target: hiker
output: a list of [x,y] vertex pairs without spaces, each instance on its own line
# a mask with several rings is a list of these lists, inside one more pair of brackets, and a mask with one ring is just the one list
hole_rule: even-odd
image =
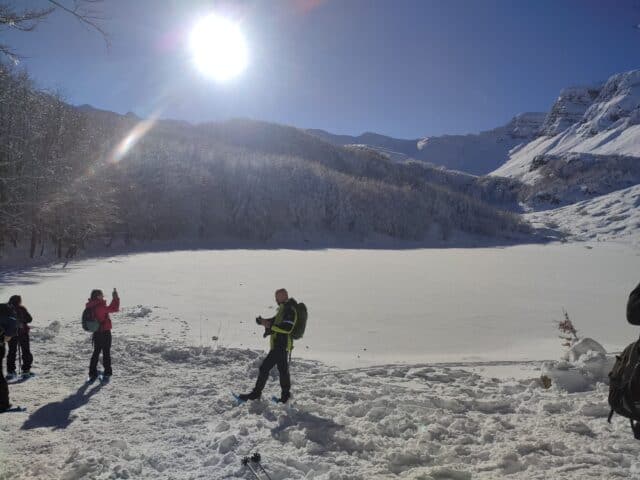
[[626,310],[626,314],[628,322],[633,325],[640,325],[640,283],[635,288],[630,294],[628,300]]
[[112,294],[112,301],[108,306],[100,289],[92,290],[90,298],[86,304],[86,308],[92,310],[94,319],[100,324],[98,330],[93,333],[92,338],[94,348],[90,363],[89,372],[89,380],[92,381],[98,377],[97,367],[100,354],[102,351],[102,363],[104,368],[103,375],[103,380],[108,381],[112,375],[111,356],[111,345],[112,341],[111,332],[112,325],[109,313],[118,312],[120,303],[118,293],[114,287]]
[[[609,376],[609,391],[608,402],[611,408],[607,421],[611,423],[614,412],[629,419],[630,425],[635,438],[640,441],[640,377],[637,372],[640,361],[640,340],[636,340],[627,346],[620,355],[616,355],[614,364]],[[629,294],[626,311],[627,321],[633,325],[640,326],[640,284]]]
[[259,375],[254,388],[249,394],[239,394],[238,398],[243,401],[260,399],[262,392],[272,368],[277,365],[280,379],[281,393],[280,402],[285,403],[290,399],[290,380],[288,360],[288,356],[293,347],[293,340],[291,334],[294,328],[297,318],[296,301],[289,297],[286,289],[280,289],[275,292],[275,298],[278,308],[276,315],[268,320],[261,317],[256,318],[257,323],[265,327],[265,337],[270,335],[270,350],[259,369]]
[[22,377],[26,379],[32,376],[31,369],[33,361],[33,357],[30,351],[30,346],[29,333],[30,329],[29,325],[32,321],[32,317],[27,310],[22,304],[22,299],[20,295],[13,295],[8,302],[15,310],[17,322],[17,335],[8,342],[7,367],[7,380],[11,380],[16,378],[16,358],[19,348],[21,352],[22,368]]
[[10,304],[0,304],[0,412],[3,412],[11,408],[11,404],[9,400],[9,391],[7,382],[3,370],[2,366],[5,354],[5,342],[9,342],[13,336],[17,333],[17,326],[16,313]]

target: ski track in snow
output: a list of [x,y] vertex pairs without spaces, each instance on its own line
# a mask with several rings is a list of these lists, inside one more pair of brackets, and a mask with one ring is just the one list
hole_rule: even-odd
[[139,479],[249,479],[251,474],[239,463],[242,457],[258,450],[272,479],[471,479],[510,478],[517,479],[640,478],[640,443],[633,440],[627,422],[615,416],[613,425],[607,425],[606,386],[600,385],[588,393],[568,394],[556,389],[544,390],[537,379],[501,380],[446,366],[396,365],[339,370],[314,361],[293,358],[292,371],[294,402],[289,406],[276,405],[267,399],[280,388],[274,375],[269,381],[262,401],[236,406],[229,392],[250,390],[264,351],[188,346],[178,341],[124,335],[123,314],[115,317],[114,349],[114,377],[109,385],[83,385],[91,348],[88,335],[79,334],[70,321],[60,333],[33,340],[36,361],[48,358],[47,370],[40,372],[36,379],[11,388],[12,403],[29,406],[28,413],[3,416],[0,431],[3,452],[1,479]]

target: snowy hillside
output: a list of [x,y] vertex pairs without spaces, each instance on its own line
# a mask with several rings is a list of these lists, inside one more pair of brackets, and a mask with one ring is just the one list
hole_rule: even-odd
[[413,158],[451,169],[478,175],[489,173],[507,160],[509,151],[520,144],[527,143],[537,136],[545,118],[544,113],[523,113],[515,117],[506,125],[477,134],[436,136],[413,140],[404,140],[368,133],[355,137],[343,135],[334,135],[321,130],[308,130],[308,132],[336,145],[360,144],[375,148],[395,160]]
[[[455,174],[450,177],[422,162],[418,165],[390,161],[388,157],[370,149],[337,147],[297,128],[250,120],[234,120],[195,125],[173,120],[141,119],[132,114],[122,115],[85,106],[73,107],[55,96],[41,93],[23,76],[9,70],[0,72],[0,102],[5,107],[0,122],[0,140],[15,163],[3,178],[7,187],[2,193],[3,228],[0,232],[0,265],[6,261],[72,257],[94,245],[114,246],[156,242],[250,242],[273,245],[342,245],[384,239],[388,244],[404,242],[431,244],[444,241],[457,244],[457,237],[483,237],[485,243],[512,242],[514,237],[529,237],[530,229],[516,216],[504,210],[502,203],[515,203],[513,191],[501,180],[486,184]],[[38,176],[45,164],[47,175]]]
[[637,241],[640,228],[640,184],[632,187],[556,209],[534,212],[525,215],[526,219],[536,226],[556,228],[573,238],[580,240],[603,240],[618,239],[624,237],[631,237]]
[[443,166],[452,169],[479,175],[488,173],[504,163],[508,158],[508,152],[519,145],[528,143],[536,137],[545,117],[544,113],[525,113],[516,116],[505,126],[475,134],[463,135],[449,135],[423,138],[418,143],[419,159]]

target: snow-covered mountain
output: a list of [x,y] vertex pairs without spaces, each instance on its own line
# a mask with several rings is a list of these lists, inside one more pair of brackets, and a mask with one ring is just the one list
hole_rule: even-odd
[[[640,69],[615,75],[602,85],[581,88],[577,87],[563,90],[544,122],[540,136],[526,145],[512,150],[508,161],[491,174],[495,176],[507,177],[524,183],[519,197],[527,209],[535,211],[554,210],[530,217],[538,221],[544,218],[573,235],[591,238],[595,236],[609,238],[640,231],[640,225],[636,216],[629,213],[638,206],[637,188],[631,188],[640,184]],[[621,215],[616,213],[620,207],[627,213]]]
[[375,149],[395,160],[403,160],[411,158],[428,162],[451,169],[478,175],[489,173],[508,159],[509,151],[520,144],[527,143],[536,138],[547,116],[543,113],[521,113],[503,126],[476,134],[435,136],[412,140],[398,139],[372,133],[366,133],[359,136],[337,135],[321,130],[306,130],[310,133],[336,145],[342,146],[352,144],[366,145]]
[[[584,191],[589,198],[635,184],[640,181],[639,168],[640,144],[640,69],[611,77],[602,88],[564,90],[544,122],[543,135],[524,146],[512,151],[508,161],[491,174],[518,179],[531,186],[538,186],[536,194],[557,204],[574,202],[573,196],[565,197],[565,193],[597,171],[606,171],[608,175],[602,175],[596,184],[587,185]],[[565,189],[557,188],[558,179],[565,185]],[[611,182],[613,174],[618,174],[618,181]],[[553,187],[548,191],[542,191],[547,186]]]

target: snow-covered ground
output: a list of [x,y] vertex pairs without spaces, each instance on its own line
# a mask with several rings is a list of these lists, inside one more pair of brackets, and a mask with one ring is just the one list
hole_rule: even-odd
[[[98,259],[66,266],[3,275],[1,296],[20,292],[34,316],[33,345],[37,378],[11,387],[12,401],[30,408],[26,414],[4,414],[0,423],[0,479],[66,478],[146,478],[150,479],[251,478],[239,459],[258,449],[274,479],[358,479],[583,478],[640,478],[640,442],[633,441],[627,423],[619,418],[607,425],[606,385],[597,384],[585,392],[571,394],[555,386],[546,391],[539,380],[542,362],[526,361],[559,358],[562,352],[553,321],[561,319],[561,309],[566,307],[581,334],[599,339],[611,352],[637,338],[637,331],[625,325],[624,306],[629,290],[639,281],[640,253],[626,245],[595,243],[504,248],[388,251],[284,251],[236,250],[157,253]],[[265,344],[252,318],[268,313],[274,289],[284,285],[310,308],[308,336],[297,345],[292,366],[294,403],[286,408],[264,401],[235,407],[229,392],[251,389]],[[114,378],[108,386],[83,386],[91,347],[88,335],[81,330],[79,317],[90,288],[120,290],[123,308],[114,318]],[[278,394],[278,382],[273,378],[264,394]]]

